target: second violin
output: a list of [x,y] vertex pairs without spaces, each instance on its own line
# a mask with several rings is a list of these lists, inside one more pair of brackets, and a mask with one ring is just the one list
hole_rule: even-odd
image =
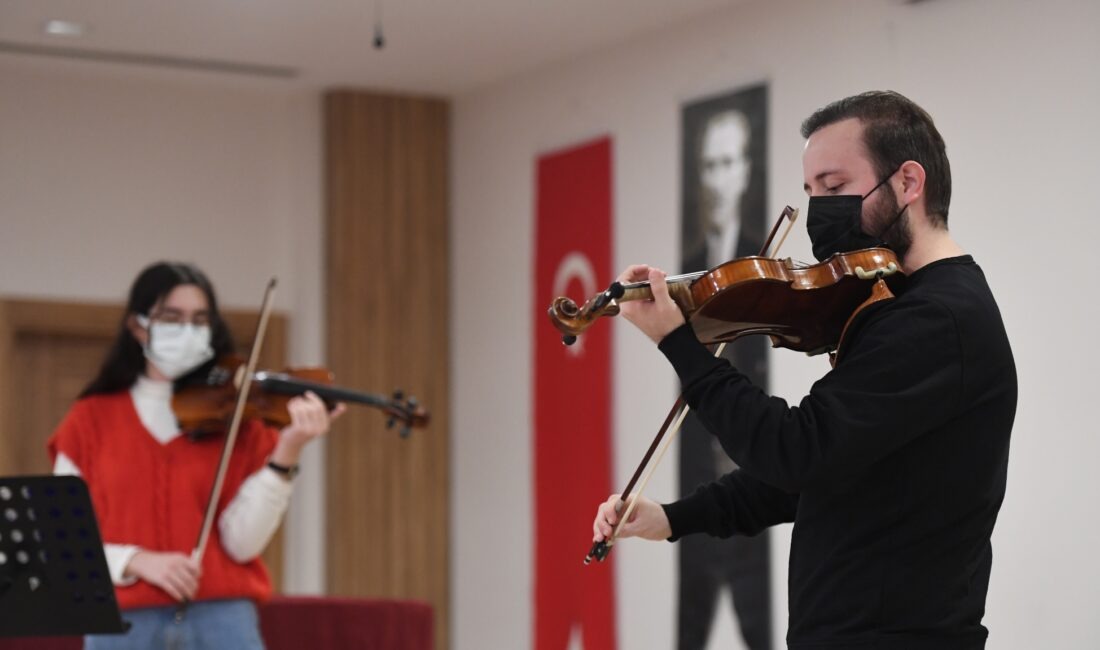
[[[281,427],[291,423],[286,403],[293,397],[310,391],[332,406],[338,402],[363,404],[379,409],[388,416],[388,427],[401,423],[401,435],[407,435],[411,429],[426,426],[430,416],[414,397],[406,397],[399,390],[391,397],[351,390],[335,386],[333,373],[325,368],[290,368],[281,372],[261,371],[254,372],[244,417],[261,419],[271,425]],[[222,358],[201,381],[183,386],[173,396],[173,409],[183,431],[195,438],[225,433],[246,368],[245,359],[235,356]]]

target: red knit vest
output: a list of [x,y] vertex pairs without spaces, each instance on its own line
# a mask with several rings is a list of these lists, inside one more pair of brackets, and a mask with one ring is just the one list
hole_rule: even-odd
[[[62,452],[76,464],[89,488],[104,543],[132,544],[151,551],[174,551],[189,555],[196,544],[224,438],[193,442],[183,435],[162,446],[141,424],[128,390],[110,394],[91,396],[76,402],[47,444],[52,461]],[[204,556],[197,600],[245,598],[263,602],[271,595],[269,574],[259,558],[240,564],[228,557],[221,545],[217,519],[248,476],[263,466],[277,442],[278,433],[255,420],[243,424],[230,463],[211,534]],[[115,588],[119,604],[123,609],[174,604],[174,600],[159,588],[140,580],[133,585]]]

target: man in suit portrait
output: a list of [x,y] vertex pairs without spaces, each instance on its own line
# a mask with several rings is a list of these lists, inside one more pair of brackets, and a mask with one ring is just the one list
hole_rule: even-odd
[[[765,137],[766,87],[760,86],[692,104],[684,108],[682,255],[684,273],[705,270],[736,258],[757,254],[763,243],[765,226],[764,203],[766,180]],[[771,650],[770,540],[767,531],[757,536],[722,539],[699,535],[687,536],[679,541],[679,592],[678,649],[699,650],[705,648],[716,618],[720,595],[728,592],[745,649]],[[736,468],[713,436],[690,414],[681,434],[680,489],[682,497]],[[767,386],[767,340],[757,335],[731,343],[723,355],[752,378],[757,386]]]

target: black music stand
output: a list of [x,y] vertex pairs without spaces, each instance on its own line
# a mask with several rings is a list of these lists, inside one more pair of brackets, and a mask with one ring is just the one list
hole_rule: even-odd
[[122,633],[130,627],[123,621],[117,604],[87,486],[78,476],[50,476],[0,477],[0,637],[72,635]]

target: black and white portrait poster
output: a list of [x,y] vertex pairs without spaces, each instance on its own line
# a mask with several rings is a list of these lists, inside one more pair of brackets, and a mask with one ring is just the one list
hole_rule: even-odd
[[[701,99],[682,107],[682,272],[703,271],[732,259],[759,253],[766,233],[767,115],[767,86],[759,85]],[[719,617],[733,617],[739,637],[737,648],[772,650],[769,535],[766,531],[758,536],[721,539],[694,534],[679,541],[678,649],[703,650]],[[680,488],[682,497],[693,493],[698,486],[736,469],[736,465],[693,415],[687,417],[681,435]],[[727,347],[725,356],[762,388],[768,389],[767,337],[744,338]]]

